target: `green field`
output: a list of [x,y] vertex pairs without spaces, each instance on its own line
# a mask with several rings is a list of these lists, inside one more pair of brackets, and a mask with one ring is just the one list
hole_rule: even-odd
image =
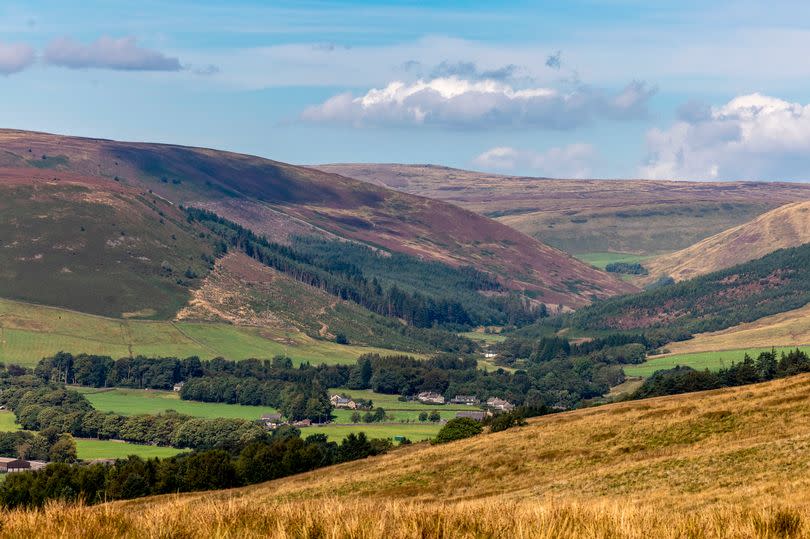
[[609,263],[636,263],[651,257],[647,256],[627,253],[603,252],[593,252],[589,253],[575,254],[576,258],[600,269],[604,269]]
[[505,340],[506,336],[501,334],[495,333],[485,333],[477,331],[472,331],[466,332],[459,333],[459,335],[468,338],[472,340],[477,341],[488,344],[492,344],[501,342]]
[[15,423],[16,418],[12,412],[8,411],[0,411],[0,432],[8,432],[17,430],[21,429],[19,425]]
[[363,432],[370,438],[385,438],[390,439],[398,435],[404,436],[414,442],[430,439],[436,436],[442,425],[431,423],[411,424],[382,424],[340,425],[329,425],[322,427],[310,427],[301,429],[302,438],[314,434],[326,434],[330,441],[339,442],[349,434]]
[[[688,366],[700,370],[704,369],[715,370],[729,366],[735,362],[740,362],[746,353],[755,359],[761,352],[770,351],[770,347],[765,348],[755,348],[692,353],[652,358],[641,364],[623,367],[626,376],[638,376],[647,377],[659,370],[668,369],[678,366]],[[777,347],[777,353],[782,351],[786,352],[797,347]],[[798,348],[810,354],[810,346],[802,346]]]
[[258,420],[262,415],[275,412],[274,408],[258,406],[246,406],[237,404],[211,403],[181,400],[177,392],[169,391],[130,389],[117,388],[113,389],[104,389],[81,387],[73,387],[88,399],[95,409],[105,412],[113,412],[124,415],[151,414],[156,414],[171,410],[194,417],[209,418],[234,418],[252,420]]
[[116,358],[133,355],[186,357],[196,355],[206,359],[221,357],[236,360],[250,358],[270,358],[279,354],[287,354],[296,362],[351,364],[363,353],[397,353],[386,349],[348,345],[339,345],[333,342],[316,340],[298,332],[287,333],[251,327],[239,327],[222,323],[202,323],[113,319],[54,308],[0,299],[0,360],[33,367],[41,358],[61,351],[107,355]]
[[77,453],[79,458],[85,460],[113,458],[125,458],[131,455],[135,455],[145,458],[152,458],[156,457],[161,458],[170,457],[183,451],[175,448],[134,444],[120,441],[87,439],[76,439]]
[[[81,439],[76,439],[78,457],[85,460],[105,458],[123,458],[133,454],[146,458],[157,457],[167,457],[181,452],[181,450],[169,447],[159,447],[107,440]],[[15,415],[9,411],[0,411],[0,432],[18,431],[21,427],[15,423]]]

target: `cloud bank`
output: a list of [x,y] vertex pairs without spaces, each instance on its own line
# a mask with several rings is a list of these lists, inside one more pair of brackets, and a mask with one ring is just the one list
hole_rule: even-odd
[[28,45],[18,43],[12,44],[0,43],[0,74],[5,75],[10,75],[21,71],[27,68],[35,61],[35,53],[33,48]]
[[468,80],[454,75],[413,82],[393,81],[383,88],[374,88],[359,97],[349,93],[337,95],[319,105],[308,107],[302,114],[302,119],[311,122],[350,125],[357,127],[386,126],[416,126],[429,125],[456,128],[517,128],[570,129],[591,123],[598,119],[627,120],[646,117],[648,100],[655,94],[656,90],[642,82],[633,82],[616,94],[592,87],[581,85],[567,92],[545,87],[514,88],[510,84],[494,79]]
[[179,59],[167,56],[160,52],[138,47],[134,37],[113,38],[104,36],[89,44],[84,44],[67,37],[54,40],[46,48],[44,54],[44,61],[49,64],[74,69],[107,69],[129,71],[178,71],[182,69]]
[[597,153],[592,145],[579,143],[561,147],[552,148],[544,152],[517,149],[510,147],[496,147],[488,150],[476,157],[473,161],[473,165],[481,169],[509,173],[522,170],[529,170],[540,176],[562,178],[592,178],[592,167],[597,157]]
[[737,97],[719,107],[708,107],[693,103],[680,108],[678,120],[666,130],[654,129],[647,133],[647,158],[639,173],[644,177],[667,179],[723,180],[752,179],[789,180],[810,180],[810,106],[755,93]]

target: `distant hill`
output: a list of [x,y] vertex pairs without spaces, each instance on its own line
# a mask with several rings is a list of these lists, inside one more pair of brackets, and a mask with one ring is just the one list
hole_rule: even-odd
[[806,201],[784,205],[761,215],[748,222],[729,229],[705,239],[685,249],[645,261],[644,265],[649,271],[649,275],[645,280],[650,281],[662,276],[670,276],[678,281],[705,274],[759,258],[780,248],[793,247],[810,242],[810,202]]
[[498,276],[505,286],[537,302],[576,308],[598,299],[634,290],[633,286],[578,261],[503,224],[446,203],[406,194],[341,176],[255,157],[206,149],[157,144],[127,143],[2,129],[0,133],[0,162],[18,182],[24,176],[48,179],[70,177],[92,178],[96,192],[127,189],[152,199],[206,208],[281,243],[293,236],[313,234],[328,238],[351,239],[373,246],[455,266],[471,266]]
[[746,222],[758,215],[785,204],[810,199],[810,185],[793,183],[722,182],[684,182],[641,180],[580,180],[509,176],[426,165],[376,164],[334,164],[317,166],[321,170],[337,173],[405,192],[447,201],[494,218],[547,244],[574,254],[613,252],[646,255],[666,253],[685,248],[705,238]]
[[768,383],[588,408],[530,420],[529,425],[443,445],[420,444],[389,453],[259,485],[227,491],[173,495],[87,507],[53,505],[37,512],[16,511],[5,515],[2,533],[9,537],[65,534],[78,536],[157,535],[168,526],[189,536],[293,536],[393,538],[455,536],[461,529],[468,537],[773,537],[804,537],[810,525],[810,477],[804,470],[810,455],[810,406],[810,375],[801,375]]

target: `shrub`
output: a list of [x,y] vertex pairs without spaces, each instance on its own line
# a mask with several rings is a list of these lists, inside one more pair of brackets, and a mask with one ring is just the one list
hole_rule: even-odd
[[478,422],[469,418],[456,418],[451,420],[439,431],[433,443],[444,443],[467,438],[480,434],[483,429],[482,425]]

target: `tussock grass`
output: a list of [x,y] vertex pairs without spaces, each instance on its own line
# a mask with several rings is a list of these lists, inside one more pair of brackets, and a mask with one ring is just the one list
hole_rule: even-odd
[[754,509],[727,508],[684,515],[671,512],[654,513],[624,504],[579,505],[488,500],[448,503],[390,502],[378,503],[368,500],[327,499],[315,504],[303,500],[256,505],[247,499],[233,499],[221,504],[211,504],[202,499],[185,499],[172,497],[160,505],[145,508],[124,504],[87,508],[54,504],[38,512],[11,512],[2,514],[1,538],[73,537],[78,538],[126,537],[159,538],[239,537],[244,538],[347,538],[380,539],[419,538],[430,539],[505,537],[520,539],[584,538],[642,539],[651,538],[769,538],[808,537],[809,512],[786,507]]

